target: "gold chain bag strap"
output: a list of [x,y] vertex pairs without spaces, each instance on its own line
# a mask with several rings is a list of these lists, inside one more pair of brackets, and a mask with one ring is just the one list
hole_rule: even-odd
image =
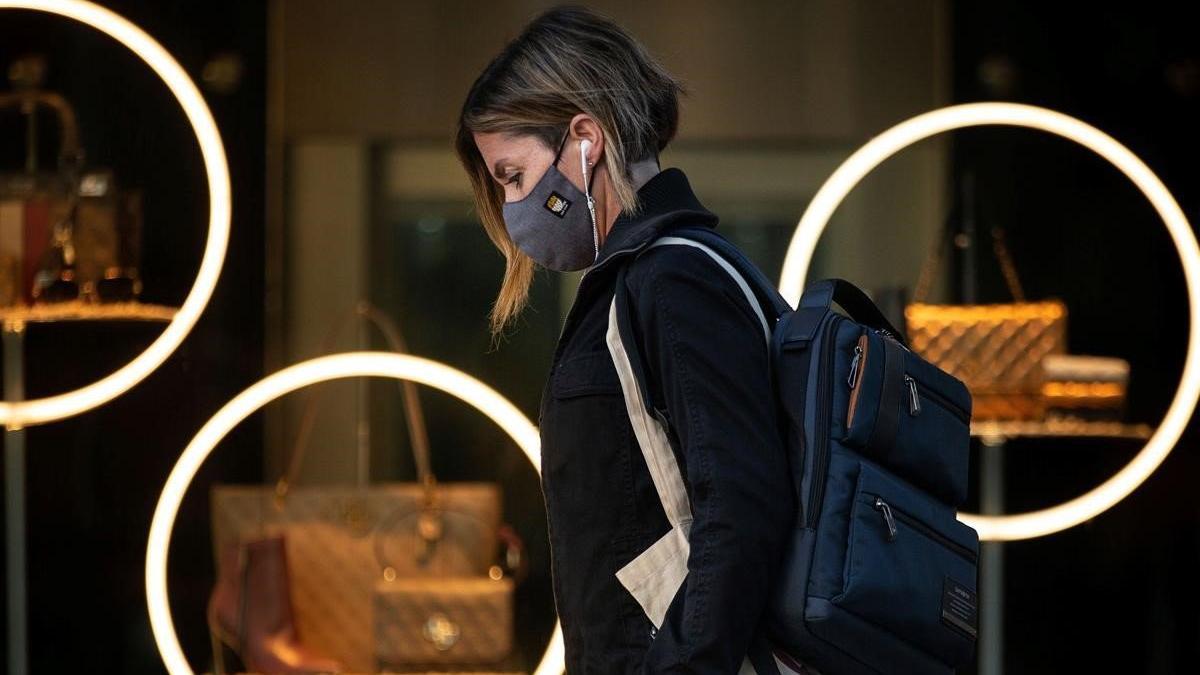
[[[381,544],[389,550],[410,550],[419,554],[393,562],[393,575],[430,578],[485,575],[494,558],[500,521],[500,490],[496,483],[437,483],[431,468],[429,446],[415,384],[403,380],[401,388],[418,478],[416,483],[375,483],[357,486],[308,486],[296,484],[323,390],[318,387],[309,395],[286,475],[274,486],[215,486],[211,494],[215,551],[228,543],[266,534],[284,533],[291,575],[291,592],[297,629],[306,645],[341,662],[352,672],[376,672],[376,657],[372,595],[383,574],[374,549]],[[382,332],[395,352],[406,351],[398,329],[387,316],[364,303],[355,309],[355,316],[369,321]],[[407,528],[392,527],[383,532],[383,523],[396,520],[403,514],[418,514]],[[328,352],[345,322],[338,322],[339,330],[328,336],[323,351]],[[442,518],[443,513],[469,514],[462,518]]]
[[939,266],[942,250],[950,244],[952,236],[948,227],[935,244],[922,267],[913,301],[904,310],[911,347],[930,362],[963,381],[971,392],[973,399],[973,419],[1040,419],[1045,412],[1041,397],[1042,361],[1047,355],[1065,353],[1067,308],[1060,300],[1027,302],[1006,243],[1003,229],[996,227],[991,230],[993,249],[1014,302],[998,304],[954,305],[927,304],[923,302],[928,295],[935,269]]

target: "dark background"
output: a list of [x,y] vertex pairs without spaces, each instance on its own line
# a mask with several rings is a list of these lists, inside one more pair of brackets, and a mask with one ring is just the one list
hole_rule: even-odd
[[[142,577],[145,538],[157,494],[180,450],[218,408],[262,374],[263,347],[266,4],[193,0],[185,2],[105,2],[159,39],[197,81],[204,62],[226,49],[240,53],[246,68],[243,84],[231,94],[206,93],[227,146],[234,186],[233,235],[217,292],[186,344],[144,383],[100,409],[28,431],[28,493],[30,660],[35,671],[162,672],[146,616]],[[1023,129],[980,129],[954,134],[953,176],[972,175],[977,193],[974,215],[982,227],[1003,224],[1029,297],[1061,296],[1070,307],[1069,346],[1071,353],[1121,356],[1132,363],[1129,420],[1156,424],[1166,410],[1182,366],[1188,321],[1182,276],[1170,238],[1143,197],[1114,168],[1067,141]],[[1193,498],[1198,466],[1194,424],[1159,470],[1128,499],[1096,519],[1061,534],[1006,546],[1007,672],[1019,673],[1100,672],[1193,673],[1200,643],[1195,597],[1200,597],[1200,509]],[[1197,9],[1139,6],[1116,10],[1032,3],[953,3],[954,101],[1009,100],[1043,105],[1083,118],[1129,146],[1161,176],[1193,221],[1198,217],[1200,46],[1195,37]],[[0,16],[0,64],[32,50],[48,54],[51,87],[76,103],[90,166],[112,166],[123,184],[142,188],[145,196],[145,300],[181,303],[195,273],[208,219],[201,161],[184,116],[157,78],[131,54],[99,33],[57,18],[9,11]],[[203,608],[213,576],[205,494],[210,483],[261,479],[261,422],[254,416],[227,439],[193,484],[176,529],[171,561],[172,600],[183,647],[197,667],[208,664]],[[1130,459],[1137,444],[1027,441],[1009,444],[1008,509],[1018,511],[1047,506],[1093,487]],[[26,342],[29,397],[59,392],[112,371],[157,335],[150,327],[32,327]],[[5,115],[0,120],[0,171],[20,168],[20,121]],[[980,301],[1006,301],[1005,287],[986,246],[979,251]]]
[[[1148,202],[1122,174],[1086,149],[1046,133],[1010,128],[985,128],[955,133],[954,176],[974,175],[979,232],[1003,224],[1029,298],[1062,297],[1069,307],[1068,346],[1070,353],[1119,356],[1131,361],[1129,420],[1156,425],[1166,411],[1182,370],[1188,326],[1186,293],[1178,257],[1165,229]],[[1200,595],[1200,509],[1194,499],[1198,462],[1194,422],[1165,462],[1133,495],[1092,521],[1060,534],[1006,545],[1006,673],[1112,672],[1195,673],[1200,646],[1197,600]],[[959,3],[954,7],[954,96],[957,102],[1005,100],[1042,105],[1082,118],[1125,144],[1159,174],[1194,224],[1198,218],[1200,166],[1200,47],[1194,29],[1200,16],[1195,5],[1121,5],[1121,9],[1072,3]],[[1007,448],[1007,510],[1021,511],[1048,506],[1093,488],[1131,458],[1141,443],[1013,441]],[[1008,294],[988,245],[977,247],[981,301],[1006,301]]]

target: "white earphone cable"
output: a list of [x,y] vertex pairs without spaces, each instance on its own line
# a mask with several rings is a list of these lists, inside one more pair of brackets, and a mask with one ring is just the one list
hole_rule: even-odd
[[590,194],[589,181],[586,156],[586,152],[590,147],[590,142],[585,140],[580,142],[580,153],[581,169],[585,195],[589,212],[593,227],[594,253],[594,260],[598,258],[599,248],[598,228],[595,213],[594,200]]

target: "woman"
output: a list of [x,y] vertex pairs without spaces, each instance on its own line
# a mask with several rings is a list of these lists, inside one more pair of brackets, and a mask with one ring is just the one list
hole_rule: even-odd
[[[762,619],[794,508],[783,445],[778,437],[762,325],[735,281],[701,250],[687,246],[647,246],[679,226],[715,227],[718,219],[699,203],[680,169],[659,169],[658,156],[676,134],[680,85],[621,27],[582,8],[555,8],[538,17],[487,66],[468,93],[459,122],[456,150],[469,175],[483,226],[508,263],[490,319],[495,337],[523,310],[536,265],[559,271],[586,269],[559,339],[541,402],[542,478],[550,535],[555,602],[564,629],[568,673],[774,673],[779,665],[763,636]],[[626,266],[633,327],[644,362],[650,405],[659,412],[686,496],[683,517],[669,517],[665,500],[638,443],[633,426],[660,423],[624,399],[609,325],[618,268]],[[672,556],[683,572],[673,576]]]

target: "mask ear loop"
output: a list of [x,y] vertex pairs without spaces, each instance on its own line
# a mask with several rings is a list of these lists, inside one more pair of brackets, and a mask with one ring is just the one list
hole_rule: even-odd
[[596,218],[594,200],[590,192],[590,187],[591,183],[594,178],[594,171],[589,177],[588,170],[588,163],[586,159],[586,152],[590,147],[590,142],[586,140],[580,142],[580,152],[581,170],[584,181],[584,188],[587,205],[593,227],[594,255],[594,260],[598,258],[599,248],[598,228]]

